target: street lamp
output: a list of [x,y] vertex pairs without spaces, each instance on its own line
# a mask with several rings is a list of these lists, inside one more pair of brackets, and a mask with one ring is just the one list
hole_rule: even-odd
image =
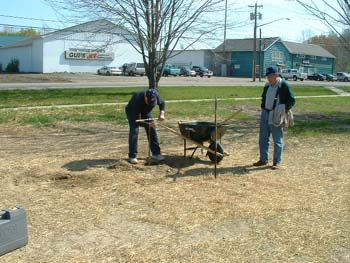
[[254,65],[253,72],[253,80],[255,83],[256,77],[256,29],[259,28],[260,28],[259,46],[259,82],[261,79],[261,27],[278,21],[285,20],[291,20],[288,18],[281,18],[274,20],[260,25],[256,25],[254,28],[254,46],[253,63],[253,67]]

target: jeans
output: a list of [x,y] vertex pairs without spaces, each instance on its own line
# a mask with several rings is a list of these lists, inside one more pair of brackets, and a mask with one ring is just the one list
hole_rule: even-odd
[[143,126],[146,130],[147,138],[150,143],[150,147],[152,154],[152,155],[156,155],[160,154],[160,150],[158,138],[157,133],[155,128],[151,127],[147,124],[142,123],[140,124],[135,121],[141,117],[142,118],[152,118],[152,117],[151,113],[148,114],[143,116],[139,114],[136,114],[132,112],[129,112],[126,108],[126,114],[128,119],[129,125],[129,140],[128,138],[129,146],[129,152],[128,154],[129,158],[136,158],[138,153],[138,140],[139,126]]
[[261,113],[260,125],[259,144],[260,156],[260,160],[264,162],[268,162],[269,158],[269,150],[271,133],[273,140],[274,144],[274,148],[273,163],[278,164],[282,161],[282,157],[284,142],[284,133],[282,127],[275,127],[274,125],[268,124],[268,119],[269,113],[273,114],[263,109]]

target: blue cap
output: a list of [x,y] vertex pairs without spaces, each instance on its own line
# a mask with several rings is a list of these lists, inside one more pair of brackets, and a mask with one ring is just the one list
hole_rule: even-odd
[[278,74],[278,70],[277,67],[273,66],[271,66],[266,69],[266,73],[265,76],[269,76],[274,74]]
[[156,89],[152,88],[146,91],[145,95],[147,99],[147,105],[151,106],[155,106],[157,103],[158,91]]

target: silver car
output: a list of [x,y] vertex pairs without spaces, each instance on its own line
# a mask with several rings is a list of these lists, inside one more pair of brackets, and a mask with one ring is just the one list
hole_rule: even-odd
[[97,70],[97,74],[100,75],[104,75],[108,76],[113,75],[122,75],[122,70],[116,67],[106,66],[103,67]]
[[342,81],[346,82],[350,81],[350,74],[349,74],[345,72],[337,72],[336,79],[337,77],[337,81]]

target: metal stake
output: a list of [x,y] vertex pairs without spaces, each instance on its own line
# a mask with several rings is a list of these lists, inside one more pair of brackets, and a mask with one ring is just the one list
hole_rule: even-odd
[[217,98],[215,95],[215,137],[214,135],[215,139],[215,157],[214,172],[214,176],[216,179],[217,175]]
[[149,122],[148,127],[148,143],[149,141],[148,147],[149,145],[148,150],[148,165],[151,165],[151,126]]

